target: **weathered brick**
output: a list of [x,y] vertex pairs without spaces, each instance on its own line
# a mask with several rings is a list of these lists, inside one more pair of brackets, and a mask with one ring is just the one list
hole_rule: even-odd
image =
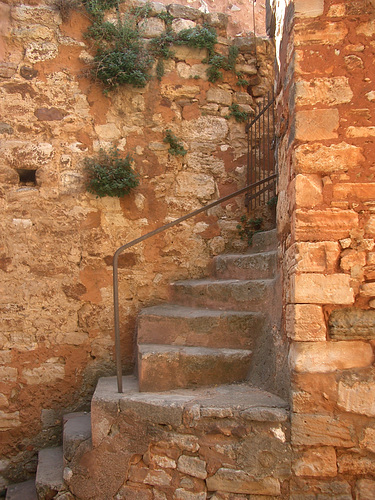
[[295,230],[296,236],[296,240],[305,241],[334,241],[349,237],[350,233],[353,228],[358,227],[358,215],[355,211],[351,210],[328,209],[324,210],[300,210],[296,210],[296,226]]
[[316,173],[329,174],[334,172],[347,171],[355,168],[365,160],[361,148],[342,142],[339,144],[333,144],[329,146],[320,143],[308,144],[304,144],[297,147],[295,151],[295,167],[297,172],[306,173]]
[[332,372],[336,370],[343,370],[353,368],[362,368],[370,366],[374,359],[372,348],[369,343],[358,341],[340,341],[338,342],[294,342],[291,347],[289,358],[290,367],[297,372],[307,372],[311,373],[318,372]]
[[309,446],[336,446],[345,448],[349,448],[355,446],[355,441],[353,440],[354,430],[352,425],[346,421],[331,416],[295,414],[292,418],[292,444],[298,446],[302,445]]
[[371,339],[375,339],[375,311],[371,310],[366,310],[354,308],[347,309],[342,309],[334,310],[330,315],[328,324],[329,330],[329,335],[332,339],[339,340],[350,340]]
[[310,110],[296,111],[295,132],[295,139],[303,141],[312,141],[330,139],[334,139],[338,137],[337,130],[339,126],[339,113],[337,109],[314,109]]
[[335,477],[337,474],[336,455],[335,448],[326,446],[328,447],[319,447],[310,449],[302,453],[300,457],[296,459],[293,465],[293,470],[297,476],[308,476],[312,477],[316,476]]
[[354,303],[354,293],[350,283],[350,276],[346,274],[333,274],[329,275],[310,273],[306,273],[293,276],[294,286],[294,296],[290,302],[296,303],[335,304],[350,304]]
[[350,102],[352,100],[353,94],[347,77],[335,77],[331,78],[314,78],[309,81],[296,81],[296,104],[313,106],[318,103],[326,104],[331,106]]
[[322,341],[326,340],[326,327],[322,307],[317,305],[307,304],[293,304],[287,306],[286,313],[286,331],[288,336],[292,339],[298,341]]

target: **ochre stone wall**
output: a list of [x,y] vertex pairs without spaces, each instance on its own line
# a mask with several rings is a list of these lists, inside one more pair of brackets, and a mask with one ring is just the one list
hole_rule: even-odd
[[290,340],[291,400],[293,413],[292,422],[292,444],[295,454],[291,495],[296,498],[372,498],[375,490],[375,433],[374,308],[375,304],[374,271],[375,202],[374,193],[374,84],[375,76],[374,59],[375,11],[373,2],[326,0],[278,2],[276,8],[279,25],[276,33],[279,70],[278,81],[278,154],[281,171],[278,220],[284,255],[283,262],[286,327]]
[[[238,62],[252,82],[251,93],[238,87],[234,75],[228,72],[215,86],[207,81],[204,50],[175,47],[175,58],[166,62],[166,73],[161,82],[154,79],[143,89],[121,88],[104,97],[101,87],[87,77],[91,50],[83,36],[89,22],[84,13],[75,11],[65,23],[51,3],[36,2],[0,4],[1,57],[0,70],[1,115],[0,176],[1,235],[0,254],[1,291],[0,368],[0,420],[1,450],[0,475],[15,481],[34,471],[36,449],[56,443],[63,413],[85,407],[99,376],[114,373],[113,355],[112,256],[117,247],[244,185],[246,157],[245,125],[226,117],[230,103],[238,103],[242,110],[251,111],[257,101],[272,84],[273,48],[269,42],[258,40],[258,69],[254,55],[252,38],[236,40],[242,51]],[[203,276],[212,256],[225,250],[243,248],[235,225],[244,211],[243,199],[234,199],[225,205],[133,249],[120,258],[120,285],[122,354],[125,373],[133,369],[133,340],[137,312],[141,307],[168,299],[168,283],[174,279]],[[83,159],[110,144],[132,154],[141,180],[140,186],[126,198],[98,198],[86,192]],[[183,141],[188,154],[183,158],[170,155],[163,139],[169,127]],[[227,53],[229,43],[225,32],[225,17],[205,16],[217,26],[220,38],[217,50]],[[180,9],[180,28],[203,22],[203,14],[197,10],[189,20],[189,9]],[[164,27],[158,18],[156,29],[145,31],[151,38]]]

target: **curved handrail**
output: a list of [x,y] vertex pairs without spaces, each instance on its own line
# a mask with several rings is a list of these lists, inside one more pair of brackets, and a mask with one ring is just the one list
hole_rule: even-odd
[[119,325],[119,302],[118,279],[118,259],[120,254],[125,250],[182,222],[214,207],[232,198],[244,193],[265,183],[268,183],[265,188],[256,192],[253,196],[258,196],[261,192],[269,190],[269,182],[277,177],[276,172],[265,179],[249,185],[202,207],[193,211],[186,215],[172,221],[140,237],[133,240],[118,248],[115,253],[113,259],[113,289],[114,311],[115,345],[117,382],[118,388],[118,392],[122,394],[122,371],[120,338]]

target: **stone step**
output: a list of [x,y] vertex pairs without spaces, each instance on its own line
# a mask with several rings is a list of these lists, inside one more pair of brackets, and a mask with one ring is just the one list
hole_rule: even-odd
[[276,250],[278,242],[277,233],[277,229],[272,229],[274,230],[260,232],[253,235],[252,242],[251,251],[256,252],[266,252],[272,250]]
[[205,279],[201,280],[191,280],[179,281],[171,284],[171,289],[172,301],[180,305],[192,307],[203,307],[222,310],[264,311],[269,304],[269,300],[272,295],[272,291],[274,286],[274,280],[269,279],[259,280],[224,280]]
[[168,304],[143,309],[138,317],[137,340],[139,344],[160,344],[237,349],[251,349],[255,339],[259,337],[264,330],[265,316],[261,313],[236,311],[201,309]]
[[138,344],[138,368],[139,390],[143,392],[151,392],[168,391],[172,389],[198,387],[239,382],[245,380],[249,371],[252,351],[237,349],[217,349],[198,347],[170,346],[153,344]]
[[36,488],[34,479],[32,479],[21,483],[9,485],[7,489],[5,500],[38,500]]
[[269,252],[245,254],[241,255],[225,254],[218,256],[214,258],[214,270],[216,278],[225,279],[262,279],[273,278],[276,272],[277,254],[274,250]]
[[63,461],[63,448],[62,447],[49,448],[43,449],[39,451],[37,472],[35,481],[38,498],[40,500],[50,500],[61,491],[64,490],[63,469],[64,466]]
[[63,453],[65,462],[70,462],[73,458],[79,446],[85,441],[91,438],[91,417],[90,413],[84,412],[77,412],[64,415],[63,420]]

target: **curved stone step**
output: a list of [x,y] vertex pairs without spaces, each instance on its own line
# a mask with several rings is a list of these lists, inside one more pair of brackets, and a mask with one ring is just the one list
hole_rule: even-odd
[[238,349],[251,349],[255,339],[263,332],[265,320],[263,313],[228,310],[222,311],[218,310],[202,309],[167,304],[143,309],[138,316],[137,341],[140,344],[161,344]]
[[224,280],[205,279],[201,280],[188,280],[172,283],[172,300],[178,304],[193,307],[205,307],[214,309],[225,310],[229,309],[245,311],[264,311],[268,304],[274,285],[274,280],[270,279],[258,280]]
[[214,270],[216,278],[225,279],[264,279],[273,278],[276,271],[277,258],[277,254],[274,250],[270,252],[243,254],[228,254],[219,255],[214,258]]
[[276,228],[272,230],[259,232],[253,235],[252,242],[251,251],[258,252],[265,252],[276,249],[278,243],[277,232]]
[[139,344],[138,349],[138,368],[139,390],[143,392],[152,392],[167,391],[177,388],[199,387],[237,382],[245,380],[249,371],[252,351],[237,349],[217,349],[197,347],[172,346],[152,344]]

